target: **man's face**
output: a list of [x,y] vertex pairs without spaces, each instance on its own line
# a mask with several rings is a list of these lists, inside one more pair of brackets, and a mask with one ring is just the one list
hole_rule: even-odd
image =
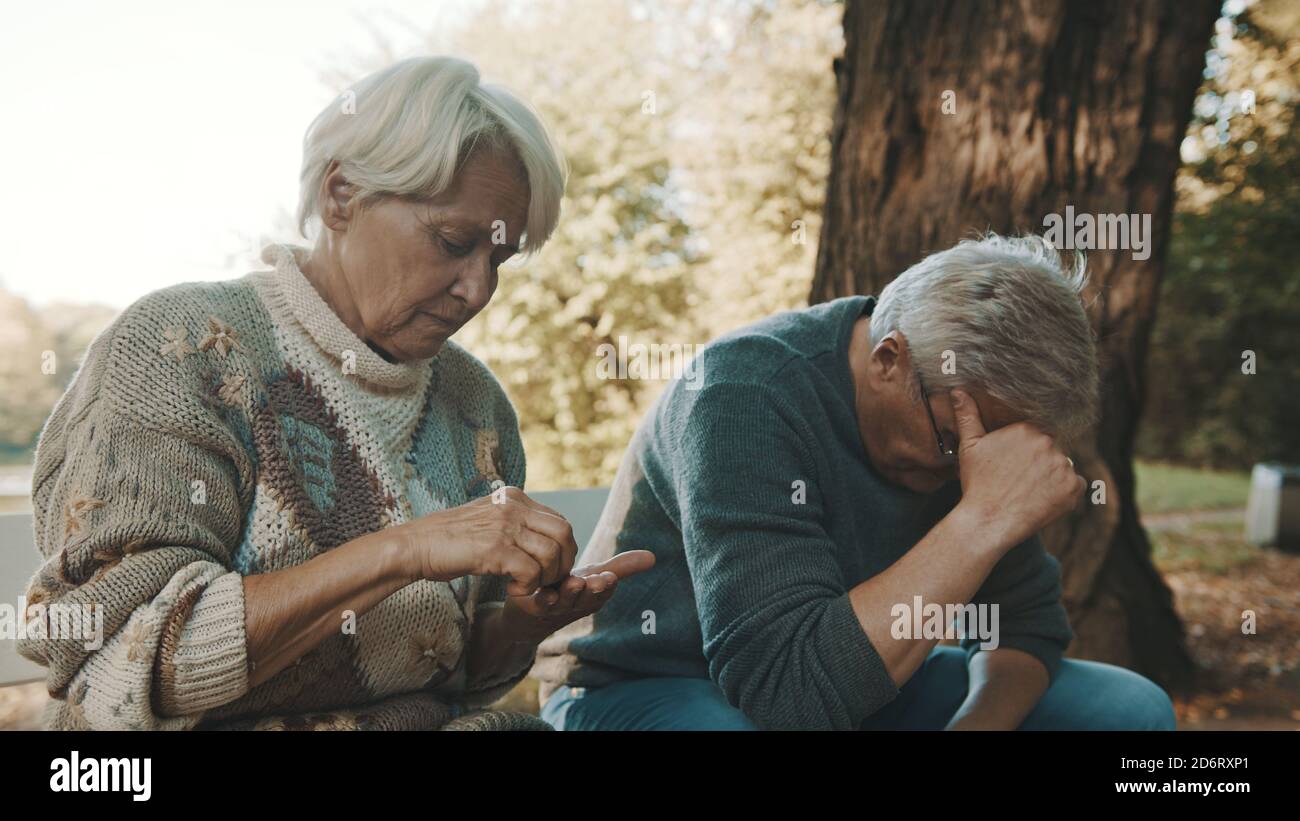
[[[873,463],[888,480],[919,493],[932,493],[948,483],[959,479],[957,456],[945,456],[941,451],[933,429],[937,425],[946,448],[958,453],[960,445],[955,414],[950,397],[946,393],[929,395],[929,406],[934,416],[932,426],[923,398],[906,389],[897,399],[897,425],[886,424],[883,445],[874,453],[868,448]],[[1021,420],[1014,413],[980,388],[970,388],[969,392],[979,409],[987,432]]]
[[[867,393],[859,388],[858,416],[864,445],[873,467],[890,482],[918,493],[928,494],[959,478],[957,457],[943,455],[934,432],[937,427],[946,448],[959,453],[960,442],[955,414],[950,396],[944,391],[928,390],[928,405],[934,419],[933,423],[904,339],[884,340],[869,353],[863,375],[855,367],[855,380],[866,380]],[[987,432],[1022,420],[1022,416],[977,386],[966,388],[977,406]]]

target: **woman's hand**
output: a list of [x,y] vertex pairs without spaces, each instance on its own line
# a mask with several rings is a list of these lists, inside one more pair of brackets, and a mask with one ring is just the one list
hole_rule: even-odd
[[507,596],[526,596],[566,579],[578,552],[570,524],[557,512],[528,498],[520,489],[507,486],[461,506],[433,513],[394,528],[390,532],[402,541],[402,553],[409,558],[413,578],[446,581],[466,575],[508,576]]
[[652,568],[655,562],[654,554],[645,550],[631,550],[619,554],[601,563],[574,569],[569,577],[557,584],[545,587],[530,595],[509,597],[505,604],[506,629],[518,641],[536,644],[570,623],[599,610],[612,596],[620,580]]

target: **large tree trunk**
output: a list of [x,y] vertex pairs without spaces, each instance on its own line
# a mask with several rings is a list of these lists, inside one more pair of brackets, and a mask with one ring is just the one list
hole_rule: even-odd
[[1100,344],[1103,413],[1094,439],[1073,456],[1083,476],[1106,481],[1106,504],[1093,504],[1044,533],[1049,548],[1063,562],[1064,598],[1077,636],[1070,655],[1130,666],[1174,690],[1187,687],[1193,672],[1170,591],[1154,568],[1135,504],[1132,448],[1143,397],[1145,354],[1168,242],[1179,153],[1220,0],[1107,0],[1096,2],[1017,2],[985,0],[848,0],[844,17],[845,57],[836,64],[839,88],[828,193],[812,302],[852,293],[878,293],[890,279],[927,254],[982,231],[1043,233],[1043,216],[1073,206],[1076,213],[1151,214],[1151,259],[1136,262],[1129,251],[1090,251],[1090,313]]

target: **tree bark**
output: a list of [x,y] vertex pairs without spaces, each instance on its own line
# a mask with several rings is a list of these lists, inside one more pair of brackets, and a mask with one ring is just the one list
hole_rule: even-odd
[[1134,261],[1132,251],[1090,251],[1089,315],[1098,338],[1103,404],[1098,428],[1074,457],[1082,476],[1105,481],[1106,504],[1092,504],[1043,533],[1049,548],[1062,562],[1064,598],[1076,635],[1070,654],[1133,668],[1175,691],[1189,686],[1194,672],[1170,591],[1154,567],[1134,499],[1132,449],[1143,398],[1145,356],[1171,226],[1174,175],[1220,0],[1102,0],[1095,2],[980,0],[848,0],[844,17],[845,55],[835,63],[839,88],[825,216],[811,300],[817,302],[852,293],[878,293],[890,279],[926,255],[985,230],[1043,233],[1044,215],[1066,213],[1151,214],[1151,258]]

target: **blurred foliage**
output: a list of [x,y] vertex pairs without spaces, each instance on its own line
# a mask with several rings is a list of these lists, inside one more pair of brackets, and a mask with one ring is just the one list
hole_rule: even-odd
[[0,464],[30,464],[36,439],[51,409],[70,381],[85,350],[94,336],[111,321],[116,312],[107,306],[64,304],[54,304],[38,309],[0,287],[0,348],[7,353],[0,360]]
[[489,2],[466,23],[441,29],[426,42],[430,51],[463,55],[477,64],[485,78],[503,83],[530,100],[552,127],[572,169],[560,227],[537,257],[502,269],[498,291],[487,309],[457,339],[482,358],[504,382],[520,414],[532,489],[608,485],[641,416],[665,382],[600,380],[595,370],[601,343],[701,345],[719,333],[772,312],[804,304],[813,265],[828,158],[834,87],[831,61],[840,50],[840,10],[831,4],[794,2],[624,2],[620,0],[542,0],[526,3]]
[[1243,537],[1243,524],[1239,521],[1222,522],[1200,522],[1176,528],[1154,530],[1150,532],[1153,549],[1152,559],[1162,574],[1190,571],[1221,576],[1236,568],[1248,565],[1261,555],[1261,549],[1246,542]]
[[[1300,2],[1264,0],[1238,15],[1220,19],[1184,152],[1188,161],[1181,170],[1169,262],[1151,340],[1146,409],[1137,447],[1140,456],[1241,469],[1265,459],[1300,463],[1300,358],[1296,352],[1296,327],[1300,314],[1300,133],[1296,132],[1300,90],[1300,41],[1289,37],[1300,28]],[[1254,351],[1255,374],[1243,373],[1243,352]],[[1250,111],[1248,91],[1254,94],[1254,112]]]
[[1160,463],[1137,461],[1134,465],[1137,489],[1137,505],[1142,514],[1157,514],[1178,511],[1242,508],[1247,504],[1250,488],[1250,473],[1234,471],[1217,471]]

